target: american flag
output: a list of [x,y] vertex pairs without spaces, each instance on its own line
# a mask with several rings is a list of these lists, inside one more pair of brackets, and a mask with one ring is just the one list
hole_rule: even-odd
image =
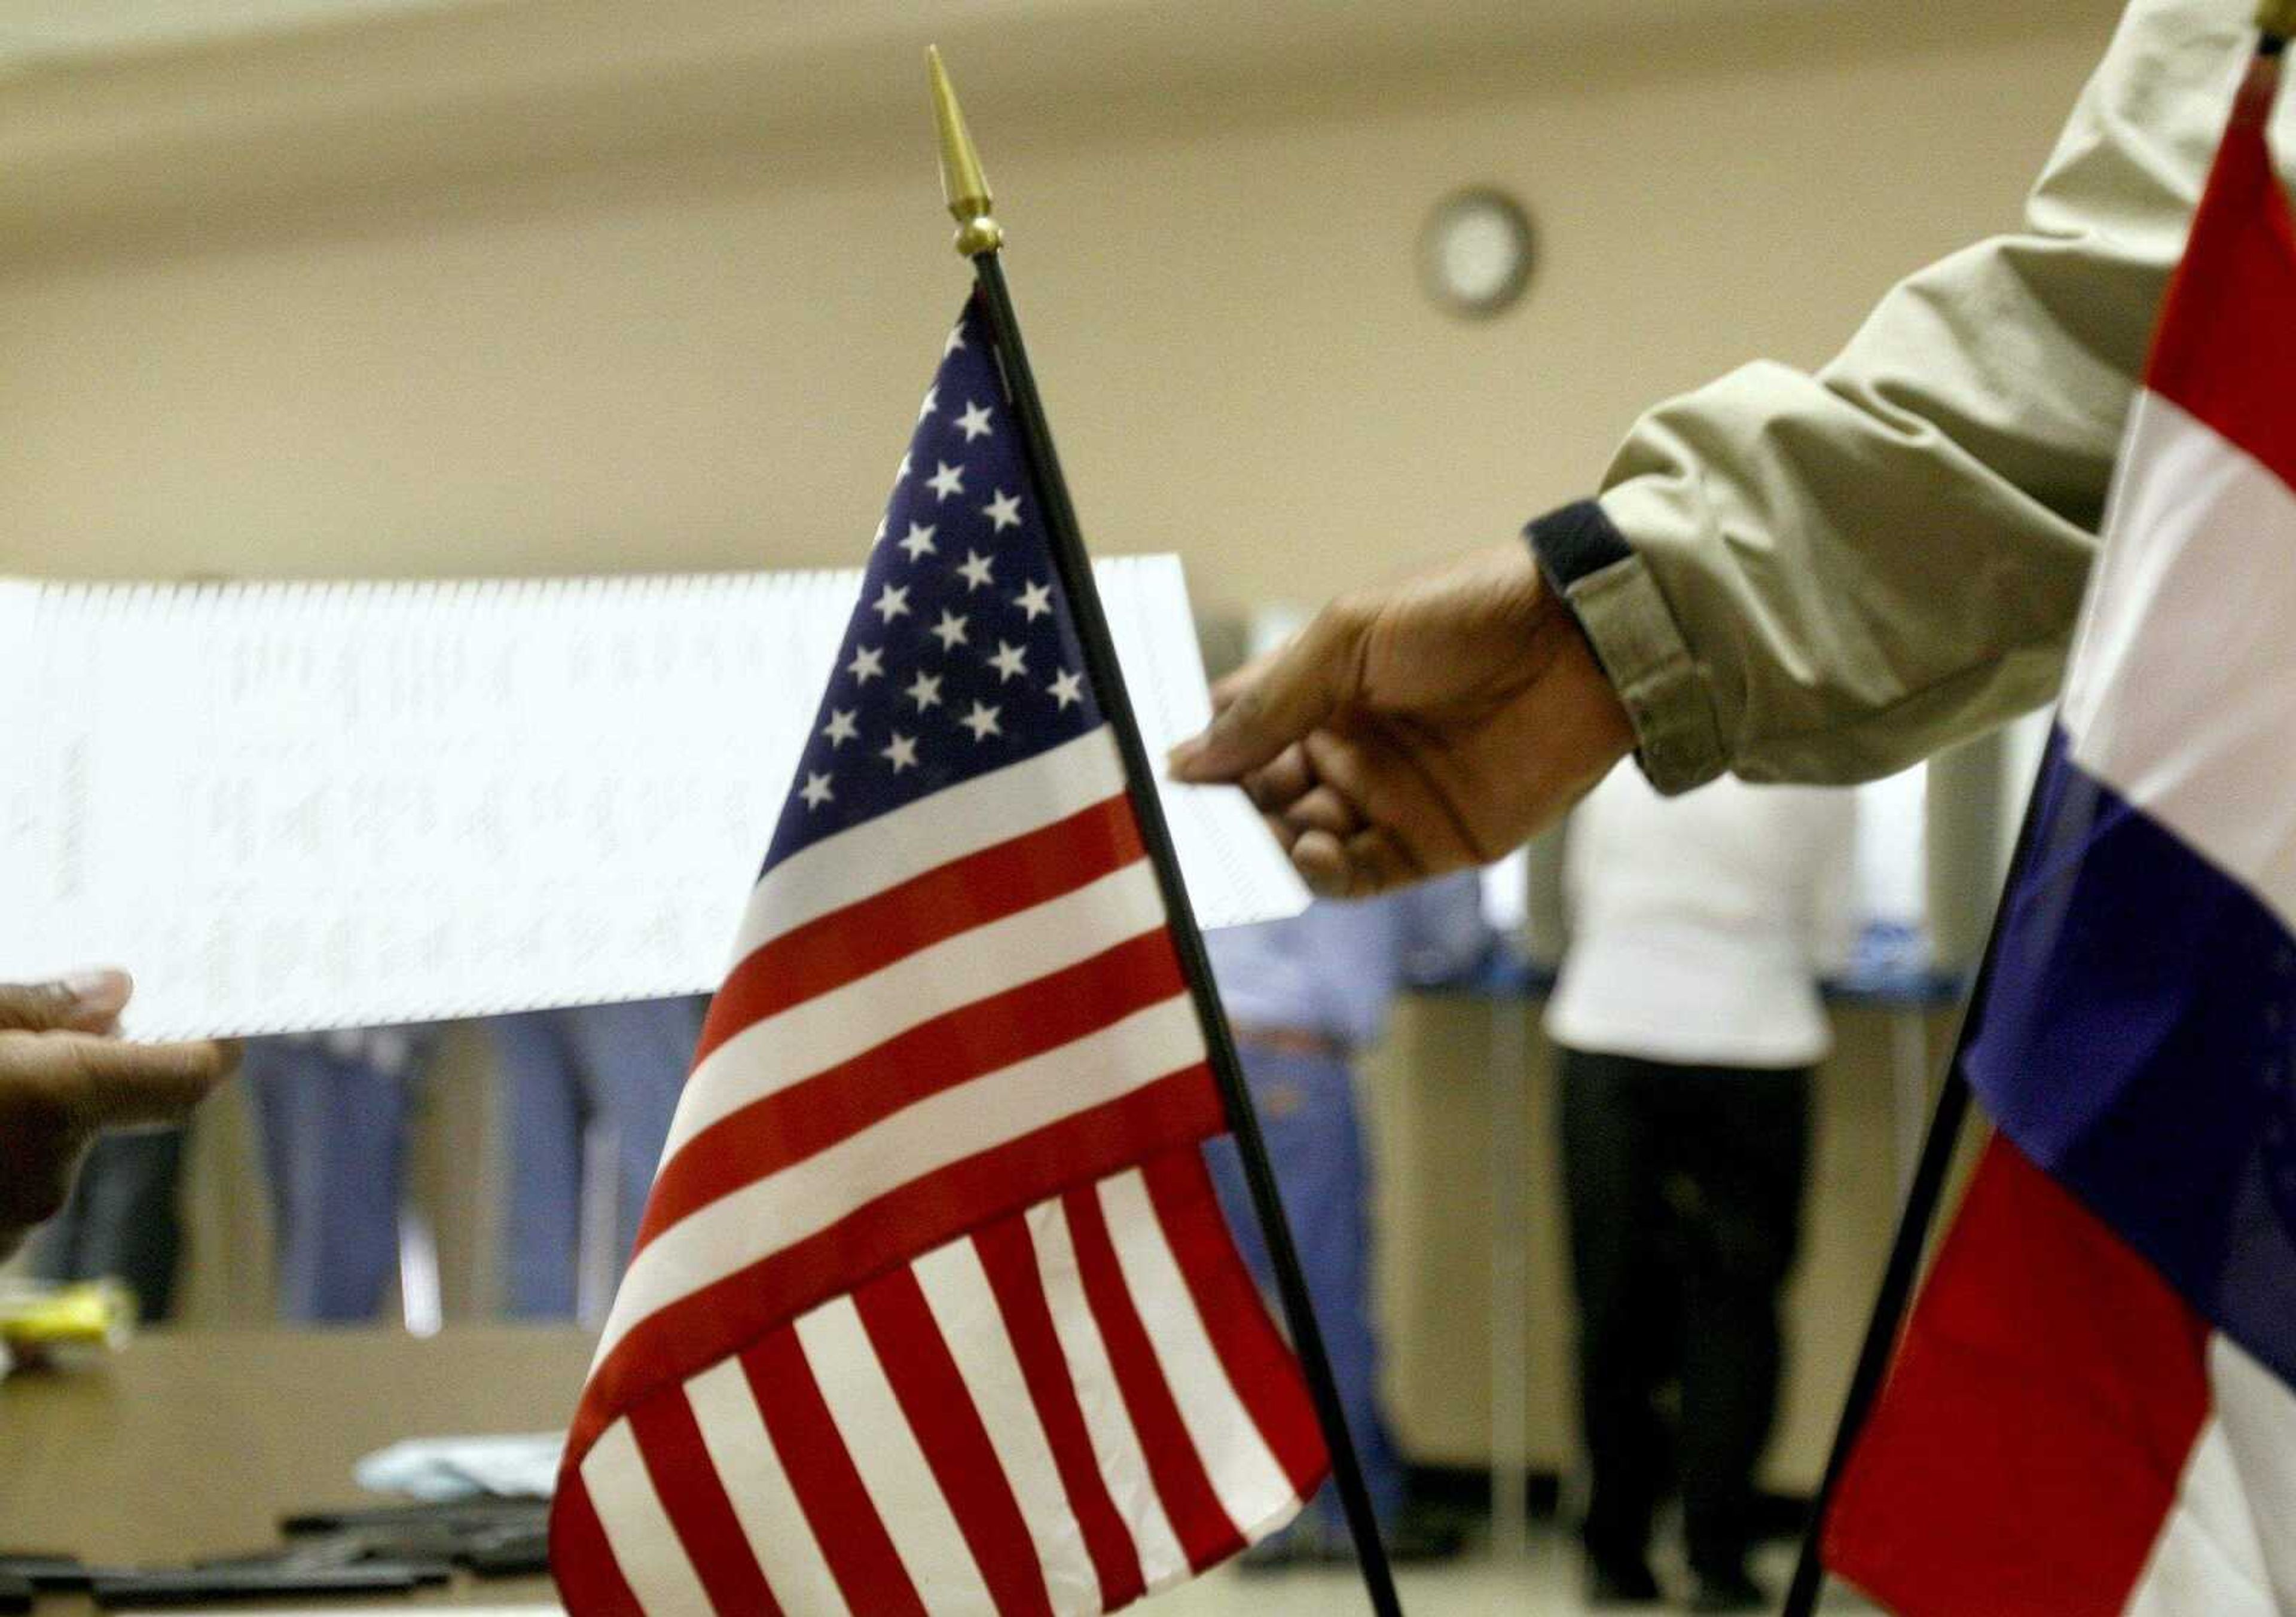
[[1321,1480],[1325,1458],[1306,1390],[1223,1225],[1198,1147],[1226,1125],[1115,740],[1083,663],[983,314],[972,306],[949,338],[874,541],[863,587],[677,1112],[633,1259],[614,1303],[570,1435],[554,1518],[553,1560],[570,1611],[589,1613],[1087,1613],[1115,1609],[1218,1562],[1288,1521]]

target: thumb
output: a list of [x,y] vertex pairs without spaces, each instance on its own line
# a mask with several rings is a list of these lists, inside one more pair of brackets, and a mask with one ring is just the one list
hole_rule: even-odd
[[101,1033],[110,1031],[132,994],[133,982],[124,971],[106,968],[72,973],[59,980],[32,984],[0,984],[0,1031]]
[[110,1040],[70,1041],[69,1094],[76,1119],[90,1128],[110,1128],[177,1121],[234,1070],[237,1058],[236,1046],[209,1041],[154,1044],[138,1044]]
[[1361,649],[1369,615],[1342,601],[1325,607],[1304,631],[1267,658],[1222,683],[1220,707],[1205,731],[1174,748],[1168,761],[1175,779],[1193,784],[1231,781],[1272,760],[1356,698],[1360,685]]

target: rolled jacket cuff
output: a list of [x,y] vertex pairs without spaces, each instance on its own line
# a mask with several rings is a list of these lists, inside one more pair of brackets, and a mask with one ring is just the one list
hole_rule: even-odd
[[1637,760],[1656,790],[1669,795],[1689,790],[1723,773],[1727,762],[1703,677],[1649,568],[1599,503],[1584,500],[1533,520],[1523,532],[1545,578],[1572,615],[1629,715],[1636,734]]

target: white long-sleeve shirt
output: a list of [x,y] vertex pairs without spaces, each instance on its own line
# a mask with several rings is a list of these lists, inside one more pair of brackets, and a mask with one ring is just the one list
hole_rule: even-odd
[[1749,785],[1726,777],[1680,798],[1660,799],[1634,767],[1618,768],[1572,814],[1563,858],[1571,937],[1545,1025],[1554,1040],[1575,1049],[1674,1063],[1779,1068],[1812,1065],[1832,1048],[1817,979],[1847,958],[1856,819],[1855,799],[1846,790]]

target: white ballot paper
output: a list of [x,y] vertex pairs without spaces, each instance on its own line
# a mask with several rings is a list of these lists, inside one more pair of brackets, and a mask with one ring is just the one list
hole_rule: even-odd
[[[151,1039],[389,1025],[714,990],[860,585],[857,572],[816,572],[512,581],[121,585],[0,581],[0,980],[35,980],[81,965],[121,964],[137,975],[127,1031]],[[1096,572],[1151,758],[1201,724],[1210,706],[1181,570],[1176,557],[1103,560]],[[1208,927],[1296,914],[1308,896],[1241,793],[1164,784],[1161,793],[1194,905]]]

